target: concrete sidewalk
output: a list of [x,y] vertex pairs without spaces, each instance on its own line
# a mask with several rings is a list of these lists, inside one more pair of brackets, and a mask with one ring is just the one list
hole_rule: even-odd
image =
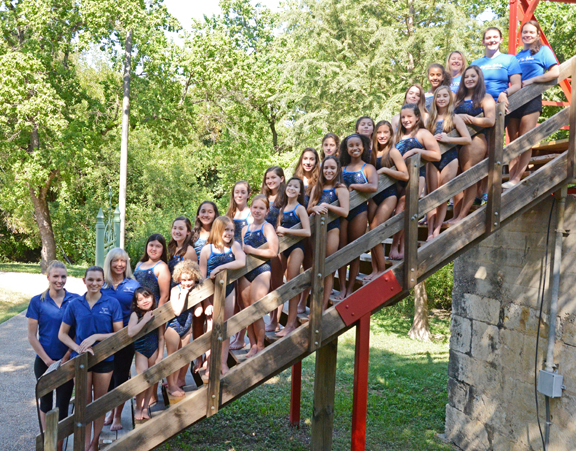
[[[11,272],[0,272],[0,289],[4,289],[23,294],[23,295],[31,297],[41,293],[47,289],[48,283],[46,275],[38,274],[21,273]],[[81,278],[68,277],[65,289],[70,292],[78,294],[84,294],[86,291],[84,283]]]

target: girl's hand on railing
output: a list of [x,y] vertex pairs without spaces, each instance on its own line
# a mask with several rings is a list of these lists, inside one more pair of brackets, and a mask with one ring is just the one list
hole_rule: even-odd
[[403,159],[405,160],[414,155],[417,153],[418,153],[418,151],[414,149],[412,149],[408,151],[403,155]]
[[444,132],[434,135],[435,139],[440,142],[448,142],[446,139],[448,135],[445,133]]
[[498,97],[497,103],[501,103],[504,104],[506,112],[508,113],[509,112],[508,110],[509,102],[508,95],[503,91]]
[[92,335],[84,340],[79,346],[80,352],[85,352],[90,348],[93,346],[96,341],[94,335]]
[[282,237],[284,236],[286,232],[286,228],[279,226],[276,231],[277,235],[277,236]]
[[215,279],[216,275],[222,271],[223,270],[219,268],[221,267],[217,267],[210,273],[209,278],[211,279]]
[[245,254],[252,254],[254,249],[252,246],[245,244],[244,245],[244,250]]
[[465,124],[469,125],[473,125],[474,123],[474,117],[470,115],[466,114],[459,114],[460,118],[462,119]]
[[143,315],[142,320],[142,322],[145,324],[149,322],[154,316],[153,312],[152,311],[148,311]]

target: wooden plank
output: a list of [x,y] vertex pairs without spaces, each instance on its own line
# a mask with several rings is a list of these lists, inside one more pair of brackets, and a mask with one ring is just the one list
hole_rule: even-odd
[[226,293],[227,271],[222,271],[216,275],[213,311],[213,324],[211,336],[211,341],[210,368],[207,394],[208,392],[207,409],[206,416],[209,417],[218,412],[220,397],[220,386],[222,347],[223,342],[226,338],[225,326],[224,322],[225,318],[225,303]]
[[326,257],[327,231],[327,221],[325,215],[315,215],[314,220],[315,224],[314,247],[313,275],[311,283],[312,287],[311,292],[312,296],[310,308],[310,330],[311,334],[310,341],[310,351],[313,352],[321,346],[321,320],[323,305],[325,271],[324,264]]
[[562,153],[568,149],[569,139],[562,139],[560,140],[556,140],[542,143],[533,147],[532,150],[534,155],[542,156],[545,155]]
[[418,153],[407,159],[407,165],[410,179],[406,188],[406,196],[404,216],[404,258],[405,266],[404,289],[409,290],[416,285],[416,274],[418,243],[418,212],[419,190],[419,180],[420,154]]
[[487,222],[486,227],[486,233],[490,233],[496,229],[500,223],[500,218],[499,218],[501,202],[502,182],[502,167],[504,140],[504,129],[505,109],[504,104],[497,104],[496,111],[496,122],[494,127],[490,132],[490,137],[488,153],[489,153],[488,180],[488,200],[486,208],[487,212],[486,218]]
[[314,386],[314,395],[312,419],[310,449],[313,451],[332,451],[332,445],[334,408],[337,356],[338,339],[334,339],[330,343],[326,344],[318,350],[316,356]]
[[46,415],[46,421],[44,435],[44,451],[57,451],[58,433],[58,424],[59,408],[57,407],[54,409],[49,411]]
[[75,359],[75,406],[73,419],[74,421],[74,451],[84,451],[86,433],[91,434],[91,431],[86,431],[86,426],[92,423],[86,423],[85,415],[87,402],[88,388],[87,384],[88,362],[88,353],[84,352]]
[[573,60],[571,74],[572,78],[571,85],[571,102],[569,118],[569,124],[570,128],[568,150],[568,177],[572,179],[576,178],[576,88],[576,59]]

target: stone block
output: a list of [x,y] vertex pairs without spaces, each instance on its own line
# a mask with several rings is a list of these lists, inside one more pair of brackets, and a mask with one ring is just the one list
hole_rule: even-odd
[[[529,287],[515,284],[504,281],[502,284],[502,290],[499,299],[505,304],[512,303],[517,305],[521,305],[529,307],[535,310],[539,310],[539,302],[540,296],[538,288]],[[545,300],[548,298],[545,295]],[[545,301],[545,307],[547,304]]]
[[451,327],[450,348],[465,354],[469,353],[471,349],[471,344],[472,322],[468,319],[452,313],[451,320]]
[[468,401],[469,385],[461,382],[451,377],[448,378],[447,388],[449,403],[451,406],[463,412]]
[[473,321],[471,356],[476,359],[487,362],[493,362],[499,358],[500,354],[500,344],[499,331],[498,327],[479,321]]
[[447,404],[446,411],[446,438],[464,451],[487,451],[491,450],[488,434],[484,426],[479,422],[470,418],[460,411]]
[[[535,335],[538,333],[539,315],[539,311],[533,309],[527,306],[512,303],[504,305],[503,309],[502,324],[504,328],[517,331],[529,335]],[[540,337],[547,337],[548,315],[543,313],[542,317],[542,321],[540,325]]]
[[455,313],[463,317],[484,322],[490,324],[496,325],[499,323],[500,309],[500,301],[494,299],[473,294],[467,293],[463,297],[460,303],[454,305]]
[[473,373],[473,369],[474,363],[469,356],[455,350],[450,350],[450,355],[448,369],[448,376],[458,381],[470,384],[474,384]]

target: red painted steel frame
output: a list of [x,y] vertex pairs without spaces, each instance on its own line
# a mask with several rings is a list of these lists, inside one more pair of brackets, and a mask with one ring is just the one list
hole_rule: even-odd
[[292,366],[291,381],[291,390],[290,413],[290,425],[299,429],[300,423],[301,394],[301,379],[302,365],[301,361]]
[[367,400],[369,363],[370,320],[370,313],[359,319],[356,329],[356,340],[355,355],[354,378],[353,401],[352,424],[351,451],[365,451],[366,432]]

